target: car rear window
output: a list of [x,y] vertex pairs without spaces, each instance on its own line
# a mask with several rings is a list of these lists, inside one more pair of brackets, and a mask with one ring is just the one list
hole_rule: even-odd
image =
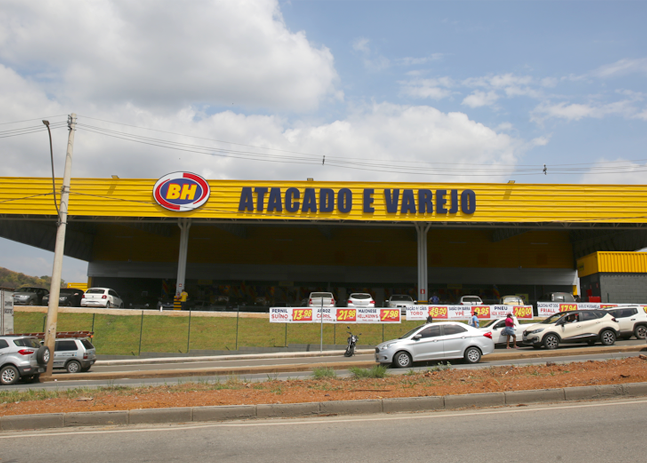
[[354,293],[349,297],[356,299],[370,299],[372,295],[368,294],[358,293]]
[[401,296],[395,295],[391,297],[392,302],[393,301],[412,301],[412,298],[408,296]]
[[17,338],[19,339],[14,339],[13,341],[16,346],[25,347],[39,348],[41,346],[39,341],[37,339],[33,338]]
[[86,292],[86,294],[104,294],[105,291],[101,289],[88,289]]
[[92,343],[87,339],[82,339],[81,342],[86,349],[94,349],[94,347]]
[[321,292],[314,292],[316,293],[311,293],[311,298],[332,298],[332,294],[331,293]]
[[458,325],[444,325],[443,327],[445,335],[449,335],[461,333],[467,331],[467,329]]

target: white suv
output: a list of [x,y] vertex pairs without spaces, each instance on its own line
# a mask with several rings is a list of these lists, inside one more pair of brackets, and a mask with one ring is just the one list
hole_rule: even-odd
[[554,314],[539,323],[524,326],[523,335],[523,344],[532,345],[535,349],[543,346],[547,349],[556,349],[560,343],[577,343],[586,342],[591,345],[598,341],[607,346],[614,345],[621,327],[613,316],[604,310],[592,310],[585,310],[567,311]]
[[620,336],[629,339],[632,335],[639,339],[643,339],[647,338],[647,313],[642,305],[631,305],[627,304],[612,308],[604,309],[608,312],[618,321],[620,328]]

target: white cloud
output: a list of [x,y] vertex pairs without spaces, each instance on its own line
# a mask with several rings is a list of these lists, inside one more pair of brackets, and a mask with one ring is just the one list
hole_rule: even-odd
[[376,52],[373,51],[369,45],[370,41],[367,39],[362,37],[354,40],[352,44],[352,48],[363,56],[363,63],[365,68],[373,72],[377,72],[389,68],[391,64],[389,59]]
[[636,117],[636,111],[632,100],[624,100],[606,104],[594,103],[581,104],[577,103],[570,104],[565,102],[554,104],[548,102],[542,103],[534,109],[530,119],[536,122],[541,122],[548,118],[552,118],[565,119],[571,121],[578,121],[585,118],[594,118],[599,119],[611,115],[621,116],[629,118]]
[[592,72],[593,75],[602,78],[606,78],[624,75],[634,73],[638,73],[647,74],[647,58],[641,58],[639,59],[623,59],[611,64],[602,66]]
[[402,58],[397,60],[397,64],[403,66],[409,66],[426,64],[430,62],[435,61],[441,60],[445,55],[441,53],[435,53],[427,57],[416,58],[412,57],[408,57]]
[[601,159],[593,164],[587,173],[582,176],[580,183],[587,184],[644,184],[647,171],[647,164],[641,164],[627,160],[619,159],[612,161]]
[[449,97],[453,94],[450,88],[454,85],[451,79],[447,77],[441,77],[443,78],[431,79],[415,79],[408,81],[403,81],[399,83],[402,85],[401,94],[416,98],[428,98],[438,100]]
[[486,92],[476,91],[465,98],[461,104],[474,108],[485,106],[491,106],[497,101],[499,97],[494,91]]
[[315,48],[308,41],[304,32],[289,32],[282,18],[276,0],[261,0],[166,2],[147,0],[132,2],[101,0],[89,2],[26,2],[19,0],[5,0],[0,16],[0,59],[24,76],[46,83],[48,92],[55,94],[62,104],[77,105],[86,100],[105,105],[126,100],[143,107],[168,108],[173,111],[191,104],[301,111],[314,110],[324,98],[342,96],[334,87],[338,78],[330,51],[326,47]]

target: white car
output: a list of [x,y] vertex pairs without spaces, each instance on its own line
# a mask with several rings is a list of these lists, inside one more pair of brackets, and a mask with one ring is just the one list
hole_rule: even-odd
[[395,294],[385,301],[385,307],[392,308],[405,308],[414,306],[416,303],[411,296],[398,294]]
[[[505,345],[507,342],[507,336],[502,334],[502,332],[505,327],[505,318],[498,318],[490,321],[482,327],[478,328],[482,333],[491,332],[493,341],[494,341],[495,345]],[[515,324],[514,328],[517,339],[517,343],[521,344],[523,337],[524,328],[519,323],[518,319],[513,315],[513,320]],[[510,343],[514,342],[512,336],[510,339]]]
[[475,305],[483,305],[483,302],[479,296],[471,295],[465,295],[460,298],[460,305],[466,305],[470,306]]
[[81,307],[98,307],[109,308],[114,307],[119,308],[123,308],[124,304],[117,292],[110,288],[92,287],[85,292],[81,301]]
[[632,335],[639,339],[645,339],[647,336],[647,314],[642,305],[626,305],[624,304],[617,307],[605,309],[608,312],[616,319],[619,324],[620,330],[620,337],[629,339]]
[[370,294],[366,293],[351,293],[347,301],[347,307],[375,307],[375,300]]
[[381,343],[375,348],[375,358],[377,363],[384,364],[392,364],[397,367],[404,368],[412,367],[413,362],[462,358],[469,363],[476,363],[480,361],[481,357],[494,352],[494,343],[491,337],[491,332],[484,333],[477,329],[459,322],[441,322],[418,326],[399,338]]
[[520,296],[512,295],[507,295],[500,298],[500,304],[506,305],[521,306],[525,305],[524,301],[523,300]]
[[311,292],[308,301],[308,307],[324,307],[328,308],[336,306],[335,298],[331,292]]

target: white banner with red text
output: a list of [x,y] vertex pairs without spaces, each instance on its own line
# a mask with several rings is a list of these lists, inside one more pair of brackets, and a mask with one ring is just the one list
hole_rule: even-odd
[[279,323],[401,323],[401,313],[399,308],[349,308],[335,307],[325,308],[315,307],[311,308],[307,307],[270,307],[270,322]]
[[435,321],[444,320],[452,320],[469,319],[474,312],[480,320],[485,320],[501,318],[505,318],[509,312],[519,319],[533,319],[533,313],[532,306],[490,305],[469,306],[463,305],[416,305],[406,308],[406,320],[426,320],[430,315]]

